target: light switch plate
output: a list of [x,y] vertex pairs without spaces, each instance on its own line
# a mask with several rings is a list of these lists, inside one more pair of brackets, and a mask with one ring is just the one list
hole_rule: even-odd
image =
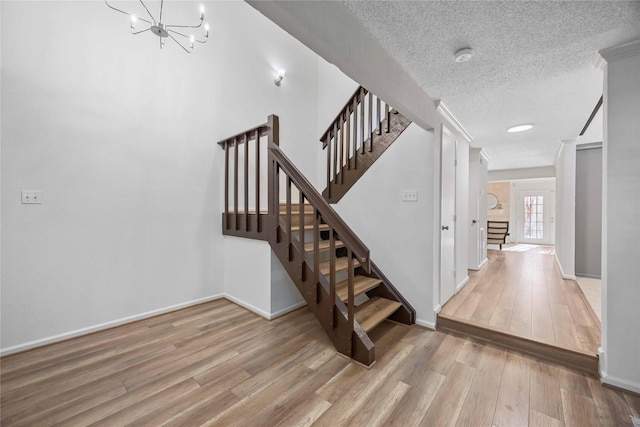
[[41,191],[27,190],[22,190],[21,193],[21,203],[24,204],[41,204],[42,202],[42,196]]

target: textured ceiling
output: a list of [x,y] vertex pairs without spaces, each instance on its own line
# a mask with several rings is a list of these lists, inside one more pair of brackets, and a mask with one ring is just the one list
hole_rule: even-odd
[[[640,37],[640,2],[592,1],[524,1],[486,2],[482,1],[382,2],[342,2],[345,6],[391,56],[435,99],[441,99],[474,137],[473,146],[484,147],[491,158],[490,169],[501,169],[552,165],[560,140],[576,138],[601,95],[603,76],[592,64],[593,55],[600,49]],[[454,52],[463,47],[471,47],[475,56],[467,63],[455,63]],[[510,135],[505,129],[513,125],[528,122],[536,124],[533,130]]]
[[[592,58],[598,50],[640,38],[640,2],[595,1],[340,1],[339,5],[329,2],[276,1],[276,7],[269,7],[263,2],[250,2],[257,8],[293,34],[307,37],[301,41],[323,52],[338,53],[331,59],[343,70],[353,70],[353,64],[339,63],[340,56],[347,48],[340,45],[350,39],[363,40],[363,31],[369,34],[379,48],[433,99],[440,99],[474,137],[473,146],[484,148],[491,157],[490,170],[550,166],[562,139],[576,139],[602,93],[603,73],[592,66]],[[463,47],[472,47],[475,56],[467,63],[455,63],[454,52]],[[506,133],[509,126],[528,122],[536,124],[532,130],[517,134]],[[391,89],[378,86],[369,89],[382,93]],[[355,26],[337,26],[336,22],[356,22]],[[368,55],[377,55],[368,44]],[[388,85],[399,84],[391,77]],[[403,88],[391,88],[401,93]],[[414,96],[424,96],[413,90]],[[348,61],[354,57],[342,56]]]

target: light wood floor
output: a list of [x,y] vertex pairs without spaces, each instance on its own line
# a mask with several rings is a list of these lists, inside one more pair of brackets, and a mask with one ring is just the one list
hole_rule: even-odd
[[470,271],[470,281],[460,292],[444,305],[441,312],[446,315],[470,321],[476,325],[493,327],[514,335],[570,349],[574,349],[596,355],[600,342],[600,323],[584,298],[576,282],[571,280],[563,280],[555,259],[552,247],[528,245],[511,245],[503,250],[488,250],[488,264],[478,271]]
[[631,425],[630,415],[640,416],[640,397],[602,387],[597,379],[502,349],[419,327],[384,322],[376,332],[378,360],[369,370],[338,355],[307,307],[269,322],[223,299],[191,308],[1,359],[1,416],[3,426],[93,425],[114,426],[134,425],[141,426],[229,426],[374,426],[378,425],[423,426],[611,426]]

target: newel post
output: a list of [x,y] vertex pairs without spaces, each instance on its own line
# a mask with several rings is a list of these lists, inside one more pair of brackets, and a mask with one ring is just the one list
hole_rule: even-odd
[[277,165],[271,154],[271,143],[279,147],[279,117],[276,115],[269,115],[267,122],[268,129],[267,136],[268,170],[268,239],[270,243],[275,245],[277,242],[277,230],[279,210],[279,175]]

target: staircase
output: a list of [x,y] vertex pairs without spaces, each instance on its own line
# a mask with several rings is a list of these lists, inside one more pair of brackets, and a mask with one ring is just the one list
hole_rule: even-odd
[[[386,319],[408,324],[415,323],[415,311],[371,260],[369,250],[279,148],[279,124],[277,116],[271,115],[265,123],[219,142],[225,153],[225,209],[222,215],[223,234],[267,241],[295,284],[308,305],[339,352],[367,366],[375,362],[375,345],[367,334]],[[261,177],[264,173],[264,156],[261,152],[266,145],[267,185],[266,194]]]
[[320,139],[327,154],[327,172],[326,187],[322,194],[329,203],[337,203],[358,180],[411,123],[408,119],[396,111],[391,109],[389,105],[360,85],[331,124],[323,134]]

